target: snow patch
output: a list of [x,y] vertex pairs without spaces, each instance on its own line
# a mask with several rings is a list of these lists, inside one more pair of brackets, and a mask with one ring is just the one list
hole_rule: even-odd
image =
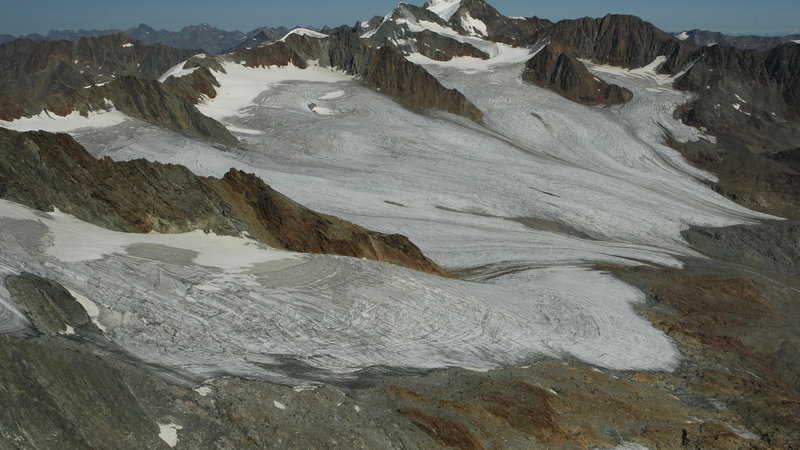
[[184,67],[188,60],[177,64],[165,72],[158,80],[160,83],[164,83],[169,77],[173,77],[178,78],[192,74],[198,67],[186,69]]
[[134,44],[132,43],[126,43],[121,45],[123,46],[121,47],[126,48],[130,48],[134,46]]
[[210,395],[213,391],[212,387],[206,386],[200,386],[196,388],[195,387],[194,391],[203,397]]
[[284,410],[286,409],[286,407],[283,403],[279,402],[276,400],[274,400],[273,403],[275,407],[279,409]]
[[329,37],[328,35],[308,29],[304,28],[295,28],[282,37],[279,41],[285,41],[289,36],[294,34],[302,36],[306,36],[319,39],[323,39]]
[[689,35],[687,31],[684,31],[675,36],[675,37],[680,40],[687,40],[689,37]]
[[481,36],[485,37],[488,36],[487,26],[481,20],[473,18],[469,13],[470,12],[465,12],[461,20],[461,25],[474,36]]
[[107,329],[99,320],[101,311],[98,305],[83,295],[71,289],[67,288],[69,292],[73,297],[84,309],[91,320],[103,333],[107,333]]
[[427,9],[439,16],[446,22],[448,22],[452,16],[458,10],[461,5],[461,0],[430,0],[427,5]]
[[198,110],[205,115],[223,122],[226,117],[247,115],[242,110],[252,105],[254,101],[263,92],[283,83],[294,81],[303,81],[321,83],[333,83],[353,80],[352,76],[332,69],[311,65],[304,70],[291,64],[287,66],[280,67],[276,66],[253,68],[249,68],[239,64],[228,62],[223,64],[225,71],[214,74],[220,84],[215,99],[206,98],[197,105]]
[[100,128],[109,127],[130,120],[130,117],[115,109],[112,103],[106,99],[106,106],[110,109],[104,110],[89,111],[88,117],[81,116],[78,111],[74,111],[66,116],[60,116],[45,110],[35,116],[29,117],[24,117],[11,121],[6,121],[0,120],[0,126],[20,132],[42,130],[55,133],[64,132],[70,132],[84,128]]
[[178,444],[178,440],[177,431],[183,429],[182,426],[172,423],[167,424],[157,423],[160,429],[159,434],[159,438],[166,443],[169,447],[173,448]]
[[336,115],[338,112],[335,110],[330,108],[324,107],[314,104],[313,104],[309,106],[309,109],[313,112],[320,115],[325,115],[329,116]]

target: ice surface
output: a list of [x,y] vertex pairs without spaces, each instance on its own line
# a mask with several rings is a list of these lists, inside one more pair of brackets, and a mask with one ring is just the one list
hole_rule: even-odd
[[427,8],[428,9],[442,18],[445,22],[449,21],[453,14],[457,11],[461,4],[461,0],[429,0]]
[[220,121],[227,125],[226,118],[249,113],[245,109],[263,92],[288,81],[299,80],[314,82],[327,82],[331,83],[353,79],[342,72],[316,66],[312,66],[306,69],[300,69],[293,65],[282,67],[248,68],[236,63],[230,62],[223,64],[226,73],[214,73],[221,85],[214,99],[204,99],[197,107],[204,114]]
[[[253,245],[253,241],[191,233],[184,235],[111,235],[61,214],[40,215],[6,203],[6,215],[28,227],[46,225],[49,246],[18,246],[19,235],[11,230],[3,234],[1,267],[31,267],[107,308],[100,315],[111,339],[143,359],[202,377],[225,373],[262,377],[294,384],[347,377],[373,366],[424,369],[455,366],[483,369],[528,363],[540,355],[569,355],[598,366],[619,369],[671,369],[681,359],[672,341],[632,310],[645,297],[640,291],[593,267],[598,264],[681,266],[678,256],[698,256],[679,235],[689,225],[725,226],[765,218],[714,193],[704,183],[714,176],[692,167],[663,142],[665,132],[680,140],[711,138],[673,118],[673,109],[689,97],[672,89],[670,78],[654,72],[660,61],[634,71],[590,65],[596,76],[632,89],[634,100],[624,106],[585,107],[520,80],[527,49],[517,49],[463,36],[493,48],[493,58],[485,62],[470,58],[443,63],[412,56],[447,87],[458,88],[485,113],[482,124],[444,113],[418,113],[342,74],[318,67],[250,69],[227,63],[217,98],[199,105],[203,112],[225,120],[230,129],[258,131],[237,133],[245,148],[226,150],[137,121],[73,133],[94,155],[123,160],[141,158],[185,165],[199,175],[220,177],[232,167],[255,173],[279,191],[308,206],[380,231],[406,234],[438,263],[462,275],[461,279],[444,279],[385,264],[343,257],[286,254]],[[156,255],[166,247],[198,254],[181,261]],[[337,112],[334,116],[315,114],[309,104]],[[137,245],[159,246],[142,253]]]

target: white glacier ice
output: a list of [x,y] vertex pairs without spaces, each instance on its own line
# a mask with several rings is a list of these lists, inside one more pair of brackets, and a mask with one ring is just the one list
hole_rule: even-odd
[[[342,257],[292,254],[269,249],[245,239],[198,235],[130,235],[101,231],[60,213],[42,215],[6,202],[0,210],[6,219],[46,225],[49,245],[40,251],[15,244],[15,233],[6,231],[0,265],[18,268],[21,261],[107,309],[105,324],[109,337],[140,358],[203,378],[224,372],[294,383],[347,377],[374,366],[426,369],[454,366],[482,369],[525,363],[541,355],[571,356],[599,366],[617,369],[672,369],[681,359],[673,342],[633,310],[645,294],[594,267],[598,264],[681,266],[680,256],[699,256],[682,240],[680,232],[691,224],[714,226],[748,223],[765,218],[716,194],[704,184],[714,176],[692,167],[663,142],[664,132],[679,140],[712,139],[672,118],[672,110],[689,97],[670,88],[670,79],[653,71],[659,62],[633,71],[590,65],[596,75],[631,89],[635,100],[625,105],[605,108],[581,106],[520,79],[527,50],[497,45],[494,61],[456,59],[448,64],[413,56],[447,87],[458,88],[485,113],[482,124],[444,113],[412,111],[344,74],[321,67],[250,69],[227,63],[218,96],[199,105],[204,113],[222,120],[243,141],[244,149],[221,149],[135,120],[102,129],[82,129],[72,134],[95,155],[122,160],[141,158],[185,165],[199,175],[221,177],[231,166],[255,173],[279,191],[312,208],[380,231],[406,234],[440,265],[461,275],[461,279],[444,279],[377,262]],[[157,257],[166,249],[191,253],[184,261]],[[90,233],[94,242],[79,252],[80,234]],[[338,113],[325,116],[309,110],[311,103]]]

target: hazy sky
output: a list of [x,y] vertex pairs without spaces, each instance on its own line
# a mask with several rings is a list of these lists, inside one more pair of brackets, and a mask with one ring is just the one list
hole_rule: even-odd
[[[0,0],[0,34],[20,35],[35,32],[44,34],[51,29],[125,29],[144,23],[157,29],[178,30],[186,25],[206,23],[223,29],[249,31],[260,26],[324,26],[353,25],[357,20],[368,19],[375,15],[385,15],[396,6],[397,0],[287,0],[283,1],[263,0],[127,0]],[[686,29],[698,28],[734,34],[754,34],[771,35],[800,33],[800,0],[709,0],[701,1],[677,0],[650,2],[627,0],[590,1],[586,0],[535,1],[513,0],[489,0],[490,4],[507,16],[537,16],[553,20],[588,16],[597,17],[610,13],[633,14],[641,17],[666,31],[680,31]],[[422,5],[424,1],[410,0],[412,4]]]

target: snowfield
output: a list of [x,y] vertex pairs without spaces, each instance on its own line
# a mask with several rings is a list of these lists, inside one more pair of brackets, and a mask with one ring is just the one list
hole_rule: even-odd
[[[662,141],[665,131],[678,140],[712,139],[672,118],[674,107],[688,99],[650,67],[631,71],[599,66],[589,67],[596,75],[634,91],[634,101],[621,107],[591,108],[572,103],[551,92],[521,82],[523,51],[499,46],[493,62],[460,58],[448,64],[413,56],[448,87],[458,88],[486,114],[482,125],[444,113],[412,111],[340,73],[320,67],[252,69],[226,64],[218,97],[199,106],[202,112],[223,121],[242,142],[245,149],[223,149],[133,120],[102,128],[91,128],[72,133],[96,156],[124,160],[141,158],[185,165],[199,175],[221,177],[231,166],[255,173],[276,189],[311,208],[381,231],[408,235],[431,258],[463,278],[444,279],[385,264],[352,258],[284,253],[244,239],[201,235],[132,235],[102,231],[61,213],[41,214],[8,202],[0,202],[0,272],[13,273],[33,268],[103,307],[98,317],[111,339],[141,358],[200,379],[224,373],[252,376],[293,384],[346,379],[371,368],[426,369],[455,366],[482,369],[529,362],[539,356],[568,356],[611,369],[672,370],[681,360],[674,343],[633,311],[645,294],[593,267],[599,263],[680,267],[679,256],[697,256],[679,236],[688,225],[724,226],[766,218],[713,193],[703,182],[714,177],[690,166]],[[20,327],[5,291],[0,289],[4,307],[0,319]],[[446,15],[455,2],[434,2],[430,6]]]

